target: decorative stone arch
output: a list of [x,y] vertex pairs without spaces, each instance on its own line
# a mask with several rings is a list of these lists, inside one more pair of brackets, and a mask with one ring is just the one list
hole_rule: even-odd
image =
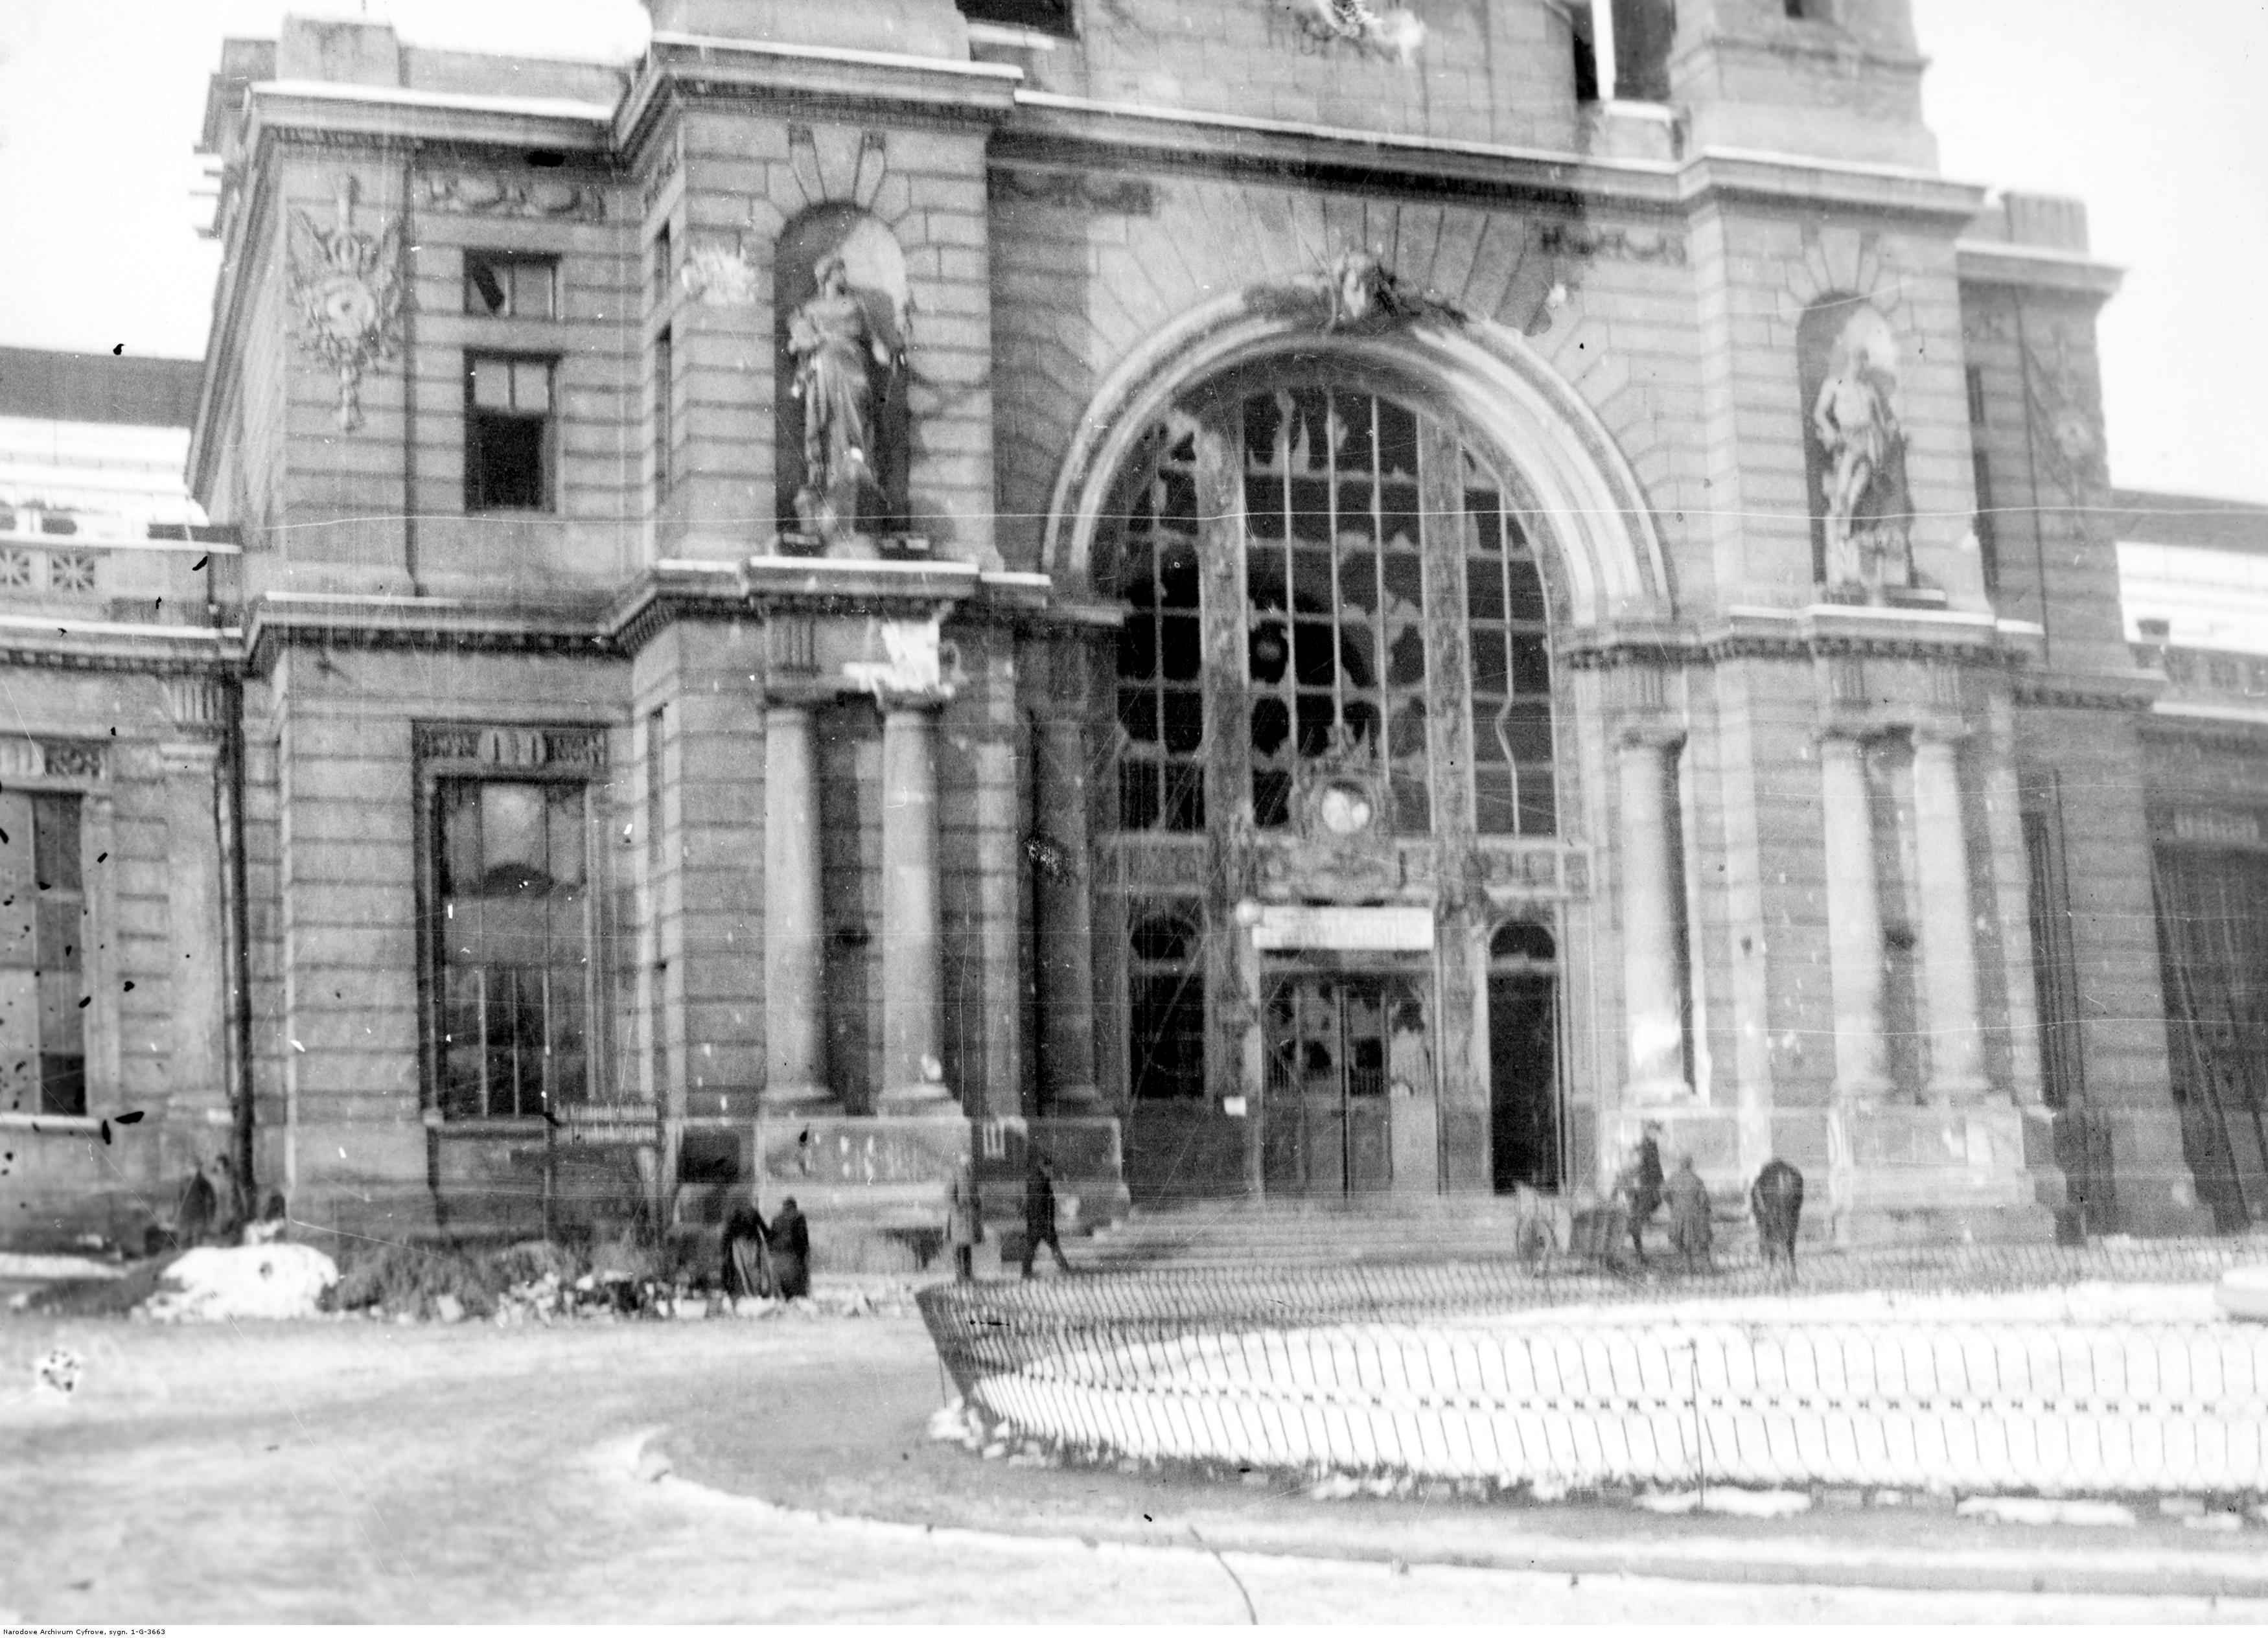
[[1427,318],[1386,330],[1325,332],[1314,316],[1250,288],[1195,310],[1135,350],[1102,383],[1077,431],[1055,486],[1042,550],[1042,567],[1065,588],[1088,591],[1096,536],[1120,474],[1146,430],[1189,393],[1230,371],[1274,359],[1329,362],[1374,386],[1447,411],[1475,433],[1523,489],[1522,501],[1541,515],[1556,615],[1570,628],[1596,627],[1618,619],[1666,620],[1674,614],[1674,587],[1656,528],[1637,476],[1595,411],[1515,333],[1488,321]]

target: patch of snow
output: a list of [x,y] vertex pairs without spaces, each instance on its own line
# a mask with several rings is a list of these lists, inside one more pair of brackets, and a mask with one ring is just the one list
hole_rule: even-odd
[[1988,1518],[2001,1523],[2046,1525],[2132,1526],[2137,1522],[2132,1509],[2123,1504],[2107,1502],[2011,1496],[1977,1496],[1961,1502],[1955,1510],[1960,1517]]
[[2253,1321],[2268,1321],[2268,1266],[2251,1266],[2226,1271],[2214,1288],[2215,1301],[2220,1311],[2234,1318]]
[[1786,1517],[1810,1510],[1814,1500],[1808,1493],[1786,1490],[1756,1490],[1712,1486],[1700,1499],[1701,1510],[1739,1517],[1767,1518]]
[[119,1265],[88,1258],[66,1255],[45,1255],[0,1252],[0,1280],[44,1282],[73,1280],[110,1280],[121,1277],[123,1271]]
[[201,1247],[187,1252],[165,1270],[162,1289],[137,1311],[152,1319],[169,1321],[313,1318],[322,1293],[338,1281],[337,1267],[328,1256],[309,1246],[289,1243],[237,1247]]

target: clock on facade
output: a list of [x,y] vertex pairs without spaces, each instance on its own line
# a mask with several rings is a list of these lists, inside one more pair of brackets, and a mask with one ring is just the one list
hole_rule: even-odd
[[1335,835],[1351,836],[1369,827],[1374,812],[1371,796],[1359,786],[1335,782],[1326,787],[1319,797],[1315,812],[1322,827]]

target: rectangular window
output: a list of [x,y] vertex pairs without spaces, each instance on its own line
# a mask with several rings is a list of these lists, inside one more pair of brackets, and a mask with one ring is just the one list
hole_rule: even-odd
[[1988,455],[1981,448],[1972,450],[1972,464],[1977,507],[1974,529],[1979,547],[1983,584],[1988,596],[1997,596],[1999,589],[1997,533],[1997,510],[1993,498],[1992,472]]
[[589,986],[593,969],[586,827],[587,788],[580,782],[443,778],[435,785],[433,828],[439,1062],[438,1103],[445,1119],[532,1118],[590,1097]]
[[674,272],[671,229],[666,221],[658,230],[652,243],[652,255],[651,269],[653,304],[658,309],[666,305]]
[[968,21],[1023,27],[1067,35],[1072,33],[1071,0],[959,0],[959,8]]
[[653,380],[654,473],[657,500],[666,496],[674,484],[674,349],[672,333],[665,328],[656,338]]
[[76,795],[0,793],[0,1106],[11,1113],[81,1116],[87,1113],[84,924],[85,908],[80,842],[82,798]]
[[1965,371],[1965,379],[1969,422],[1972,427],[1983,427],[1986,419],[1986,404],[1983,368],[1977,365],[1969,365]]
[[468,252],[465,260],[464,311],[468,316],[549,320],[557,316],[557,262],[555,259]]
[[468,356],[467,367],[467,508],[474,511],[502,510],[552,510],[554,447],[554,364],[549,360],[490,355]]

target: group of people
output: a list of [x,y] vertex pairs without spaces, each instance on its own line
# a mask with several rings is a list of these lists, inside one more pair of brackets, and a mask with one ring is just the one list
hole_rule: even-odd
[[[1660,1123],[1647,1121],[1615,1180],[1612,1192],[1627,1211],[1627,1229],[1633,1253],[1640,1263],[1646,1260],[1643,1233],[1655,1214],[1667,1205],[1670,1246],[1690,1271],[1709,1267],[1714,1235],[1710,1197],[1690,1154],[1683,1156],[1676,1173],[1665,1176],[1659,1150]],[[1749,1203],[1767,1262],[1784,1263],[1792,1274],[1803,1196],[1802,1174],[1786,1161],[1775,1158],[1764,1167],[1749,1190]]]
[[723,1238],[721,1278],[730,1296],[789,1300],[811,1295],[809,1227],[792,1196],[784,1198],[769,1224],[752,1204],[737,1208],[727,1220]]

